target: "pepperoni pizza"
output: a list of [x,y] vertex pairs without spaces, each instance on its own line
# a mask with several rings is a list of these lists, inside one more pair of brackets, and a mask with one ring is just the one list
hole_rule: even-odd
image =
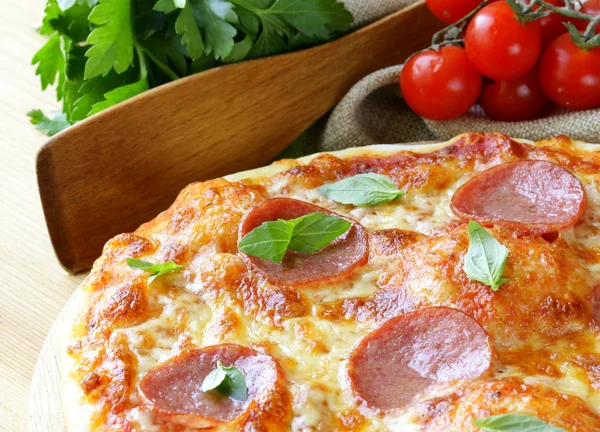
[[62,361],[64,387],[63,398],[69,431],[188,431],[202,429],[233,431],[444,431],[530,430],[588,432],[600,430],[600,165],[600,151],[564,137],[533,143],[516,141],[500,134],[464,134],[447,143],[412,147],[376,146],[277,162],[266,168],[187,186],[169,209],[131,233],[112,238],[74,298]]

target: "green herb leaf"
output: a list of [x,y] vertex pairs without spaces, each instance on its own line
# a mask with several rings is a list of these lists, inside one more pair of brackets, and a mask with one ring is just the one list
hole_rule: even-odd
[[246,36],[243,40],[236,43],[235,44],[231,52],[227,57],[222,60],[225,63],[229,63],[241,61],[247,57],[249,53],[253,46],[253,41],[250,36]]
[[85,78],[89,79],[99,75],[106,76],[112,68],[119,74],[131,67],[133,61],[134,39],[131,11],[132,7],[131,0],[100,0],[98,5],[93,8],[88,20],[97,27],[91,32],[87,40],[91,47],[86,53],[88,59],[85,69]]
[[236,28],[230,23],[238,23],[238,18],[233,9],[233,4],[228,1],[220,0],[189,0],[193,6],[195,16],[197,21],[203,29],[206,37],[205,43],[207,54],[213,54],[215,59],[223,59],[230,55],[235,44],[234,39],[237,33]]
[[151,262],[146,261],[134,258],[126,258],[126,261],[129,267],[136,269],[143,270],[150,273],[148,280],[148,284],[150,284],[157,278],[167,273],[177,271],[182,269],[185,267],[178,265],[171,261],[159,264],[155,264]]
[[180,12],[175,23],[175,29],[176,33],[182,35],[182,44],[187,47],[189,57],[193,60],[200,58],[204,54],[205,48],[204,42],[197,23],[191,6],[188,3]]
[[255,58],[278,54],[286,52],[289,49],[285,34],[281,32],[281,28],[285,29],[287,27],[276,16],[262,16],[261,22],[262,24],[262,30],[258,39],[249,54],[249,58]]
[[367,174],[359,174],[331,184],[324,185],[318,188],[318,191],[327,197],[337,202],[344,204],[351,204],[359,206],[372,206],[393,201],[405,195],[404,191],[398,189],[394,183],[387,177],[380,174],[369,173]]
[[334,216],[316,212],[304,216],[290,221],[293,225],[292,237],[288,247],[288,249],[309,254],[318,251],[348,231],[352,224],[348,221]]
[[42,24],[39,29],[40,34],[45,35],[52,35],[56,30],[54,26],[53,27],[53,22],[61,16],[62,12],[56,1],[57,0],[48,0],[46,7],[44,10],[44,16],[42,20]]
[[319,212],[315,212],[289,221],[281,220],[265,222],[260,226],[251,231],[242,238],[238,245],[238,249],[245,254],[276,262],[282,262],[284,255],[288,249],[305,253],[314,253],[345,233],[351,226],[351,222],[337,217]]
[[292,238],[293,225],[289,224],[288,221],[281,220],[265,222],[251,231],[242,238],[238,245],[238,249],[245,254],[276,262],[282,262],[283,258]]
[[94,104],[89,114],[92,115],[117,104],[139,94],[140,94],[149,89],[149,86],[146,77],[137,82],[114,89],[108,92],[104,96],[105,100]]
[[291,1],[277,0],[269,10],[269,15],[275,15],[294,28],[303,34],[310,37],[316,37],[324,41],[331,36],[332,32],[345,30],[353,23],[353,15],[345,8],[343,3],[337,1],[325,0],[297,0]]
[[27,114],[30,118],[30,122],[35,125],[37,129],[51,136],[65,129],[71,125],[67,120],[65,114],[61,112],[54,112],[50,113],[49,117],[45,116],[41,110],[37,109],[28,112]]
[[57,0],[58,5],[62,11],[64,11],[68,9],[76,3],[76,0]]
[[[158,0],[156,4],[154,5],[153,9],[156,11],[168,13],[175,11],[178,7],[179,6],[175,5],[174,0]],[[185,0],[182,7],[181,8],[185,7]]]
[[201,389],[203,392],[216,391],[225,396],[242,401],[247,400],[247,388],[244,374],[239,369],[233,365],[226,367],[218,360],[216,368],[207,375],[202,384]]
[[57,74],[61,73],[65,62],[61,49],[61,36],[57,33],[55,33],[40,50],[36,52],[32,60],[32,64],[39,64],[36,70],[36,74],[40,76],[42,90],[46,89],[48,85],[54,84]]
[[477,427],[486,432],[567,432],[566,430],[549,424],[536,417],[518,414],[507,414],[503,415],[491,416],[486,418],[476,419],[472,419],[471,422]]
[[169,67],[173,67],[180,76],[186,76],[188,69],[187,57],[188,53],[187,49],[181,42],[181,37],[175,35],[166,40],[161,36],[152,36],[144,42],[144,46],[153,54],[155,58],[153,61],[157,60]]
[[[39,32],[49,36],[47,43],[36,53],[33,60],[43,88],[56,85],[57,100],[62,101],[62,110],[67,121],[72,124],[148,89],[179,78],[224,64],[261,56],[287,52],[336,37],[340,32],[348,29],[351,17],[339,0],[46,0],[45,14]],[[143,74],[141,63],[135,61],[134,50],[142,51],[146,63],[147,75]]]
[[137,49],[140,66],[140,77],[139,81],[123,86],[115,88],[104,95],[104,100],[93,105],[89,115],[92,115],[119,103],[148,90],[149,86],[147,78],[147,71],[144,54],[141,49]]
[[469,246],[467,254],[465,255],[463,268],[469,279],[481,282],[491,287],[494,291],[498,291],[498,287],[509,280],[502,277],[508,256],[508,250],[495,239],[482,227],[474,221],[470,221],[468,226],[469,238]]

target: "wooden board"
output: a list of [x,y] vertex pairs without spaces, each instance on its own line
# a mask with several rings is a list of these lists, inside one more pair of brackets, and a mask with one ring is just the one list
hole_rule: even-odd
[[71,313],[71,308],[74,303],[71,297],[52,326],[40,353],[36,366],[33,377],[29,402],[29,430],[37,432],[65,432],[65,428],[61,397],[61,379],[59,367],[60,361],[60,346],[61,334],[66,318]]
[[37,158],[37,171],[41,197],[52,243],[63,266],[73,272],[89,269],[107,240],[118,233],[131,231],[167,207],[183,187],[193,181],[204,180],[267,164],[308,127],[337,103],[357,81],[372,72],[388,66],[400,64],[412,53],[429,45],[432,34],[443,25],[427,10],[424,0],[410,6],[330,43],[284,55],[243,62],[213,69],[158,87],[80,122],[53,137],[40,151]]

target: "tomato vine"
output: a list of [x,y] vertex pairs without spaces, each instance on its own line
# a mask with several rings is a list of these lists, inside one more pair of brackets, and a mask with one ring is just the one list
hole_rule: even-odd
[[487,0],[475,3],[471,0],[427,0],[428,8],[442,21],[447,22],[458,17],[454,22],[433,35],[430,47],[416,53],[407,60],[401,73],[401,89],[407,104],[420,115],[430,119],[447,120],[459,117],[478,101],[488,116],[496,120],[513,121],[532,120],[549,111],[553,104],[570,109],[580,110],[600,108],[600,0]]

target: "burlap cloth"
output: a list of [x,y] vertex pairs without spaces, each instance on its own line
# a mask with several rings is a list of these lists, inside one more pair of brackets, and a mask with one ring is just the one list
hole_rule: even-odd
[[[329,151],[372,144],[403,143],[427,140],[446,140],[460,133],[467,132],[502,132],[510,136],[535,140],[564,134],[572,138],[600,144],[600,109],[584,111],[570,111],[557,108],[546,117],[532,121],[518,122],[499,122],[488,119],[477,105],[459,119],[448,121],[434,121],[423,119],[411,111],[404,102],[398,84],[398,77],[403,65],[398,65],[370,74],[357,83],[330,114],[311,127],[303,137],[303,141],[309,144],[310,151]],[[353,12],[355,19],[355,26],[359,27],[405,7],[416,0],[344,0],[345,5]]]

